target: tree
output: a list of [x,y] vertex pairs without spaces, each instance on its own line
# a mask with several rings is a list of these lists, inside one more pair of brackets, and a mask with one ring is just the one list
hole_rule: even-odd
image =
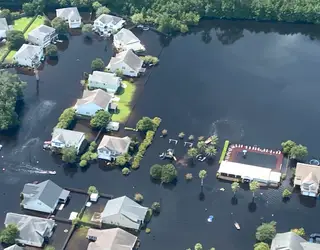
[[142,13],[135,13],[137,14],[133,14],[131,17],[131,21],[135,24],[141,24],[145,22],[145,19]]
[[110,12],[110,11],[107,7],[103,6],[101,7],[99,7],[96,11],[96,15],[97,17],[103,14],[109,14]]
[[150,170],[150,174],[153,179],[161,180],[159,179],[161,179],[162,171],[162,166],[158,164],[154,164],[156,165],[151,166]]
[[202,244],[200,243],[196,243],[194,247],[194,250],[203,250]]
[[160,207],[161,209],[160,204],[159,202],[153,202],[151,207],[154,212],[159,213],[160,211]]
[[10,30],[6,32],[7,38],[8,43],[9,41],[9,48],[12,50],[18,50],[25,42],[25,40],[23,32],[16,30]]
[[46,54],[47,56],[52,58],[53,57],[57,57],[58,55],[58,51],[57,46],[53,44],[49,44],[46,48],[45,51],[46,49]]
[[35,9],[34,11],[34,5],[31,3],[27,2],[23,4],[22,7],[24,13],[28,16],[33,16],[35,12],[34,13]]
[[10,10],[8,9],[2,9],[0,12],[0,18],[4,18],[6,19],[8,24],[11,24],[12,22],[12,15]]
[[98,129],[105,128],[110,121],[111,119],[111,115],[108,111],[102,110],[100,110],[95,113],[95,115],[91,118],[90,123],[90,125],[94,128]]
[[67,163],[75,163],[77,159],[77,150],[76,148],[72,146],[73,147],[66,147],[61,150],[62,154],[62,161],[63,161]]
[[53,28],[55,28],[57,33],[60,34],[66,34],[68,31],[68,25],[62,18],[58,17],[57,17],[53,19],[51,23]]
[[216,155],[217,151],[215,147],[216,146],[209,146],[205,149],[205,153],[208,157],[212,157]]
[[254,246],[254,250],[270,250],[269,246],[268,244],[263,242],[258,242],[260,243],[256,243]]
[[96,1],[92,3],[92,7],[95,11],[99,8],[103,6],[97,1]]
[[148,117],[144,117],[138,121],[136,125],[136,129],[140,131],[145,132],[149,130],[153,130],[154,128],[154,124],[152,119]]
[[308,152],[307,147],[304,146],[300,144],[298,145],[297,145],[291,148],[290,153],[290,158],[292,159],[301,160],[308,155]]
[[161,181],[163,183],[169,183],[176,179],[177,175],[177,171],[174,165],[170,164],[169,164],[162,166]]
[[215,146],[215,144],[216,146],[219,140],[217,136],[215,135],[214,135],[210,137],[211,139],[211,144]]
[[43,22],[43,24],[47,26],[52,27],[51,21],[49,19],[45,18]]
[[195,148],[189,148],[187,153],[188,157],[192,159],[193,160],[198,154],[198,150]]
[[39,14],[43,13],[45,6],[44,0],[33,0],[32,2],[34,9],[35,14]]
[[89,37],[90,38],[92,34],[93,29],[93,25],[91,24],[84,24],[82,28],[82,33],[84,33],[86,37]]
[[134,200],[139,203],[141,203],[142,202],[144,198],[142,194],[138,193],[137,192],[134,196]]
[[293,232],[300,236],[300,237],[304,237],[305,236],[305,232],[304,228],[295,228],[290,230],[292,231],[290,232]]
[[201,180],[201,187],[203,187],[204,178],[207,176],[207,171],[205,170],[200,170],[199,173],[199,177]]
[[290,140],[288,140],[286,141],[281,143],[283,153],[286,155],[290,155],[291,150],[295,145],[296,147],[296,143]]
[[130,169],[126,167],[122,169],[122,174],[125,175],[129,175],[131,171],[130,170]]
[[84,167],[88,165],[88,161],[83,159],[83,160],[80,161],[79,165],[80,167]]
[[204,152],[207,146],[205,142],[206,141],[200,141],[197,143],[197,147],[199,151],[200,152]]
[[105,67],[105,65],[102,59],[101,58],[97,58],[93,60],[91,64],[91,69],[94,71],[103,71]]
[[126,165],[130,160],[130,158],[131,158],[129,154],[123,154],[125,155],[121,155],[117,157],[116,158],[116,164],[122,167]]
[[235,197],[236,193],[240,188],[240,184],[236,181],[231,184],[231,188],[234,194]]
[[94,186],[89,186],[88,191],[87,190],[88,195],[90,195],[94,193],[99,193],[96,187]]
[[19,234],[19,230],[17,226],[18,225],[12,224],[8,224],[5,229],[3,229],[0,233],[0,242],[5,243],[11,245],[15,243],[15,239],[18,238]]
[[253,199],[255,195],[255,191],[260,188],[260,184],[256,181],[252,181],[252,183],[251,181],[249,185],[250,189],[250,190],[253,194]]
[[276,234],[276,222],[274,221],[269,222],[271,223],[263,223],[257,228],[256,235],[256,239],[259,241],[263,242],[270,243],[275,236]]
[[292,192],[289,190],[288,189],[284,189],[283,194],[282,192],[282,197],[285,198],[289,198],[291,196]]

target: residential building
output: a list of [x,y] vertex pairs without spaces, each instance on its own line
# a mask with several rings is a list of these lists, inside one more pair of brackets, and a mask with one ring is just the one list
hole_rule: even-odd
[[25,184],[23,190],[21,194],[23,195],[23,199],[21,203],[22,207],[26,209],[46,213],[53,213],[57,207],[58,203],[66,203],[70,195],[70,192],[60,187],[56,184],[50,180],[48,180],[37,184],[29,183]]
[[140,205],[126,196],[121,196],[123,197],[116,198],[108,201],[101,215],[101,219],[102,223],[107,224],[115,225],[123,227],[132,229],[139,230],[144,221],[148,208]]
[[294,186],[300,186],[301,194],[307,196],[316,197],[319,191],[319,187],[320,181],[319,183],[320,177],[320,166],[313,165],[309,164],[306,164],[298,162],[296,166],[296,169],[294,181]]
[[64,129],[58,128],[54,128],[52,135],[51,144],[52,147],[60,149],[67,147],[72,147],[72,146],[76,148],[78,153],[80,152],[81,147],[83,144],[85,140],[85,133],[81,132]]
[[269,185],[276,186],[280,183],[281,173],[277,171],[273,171],[272,169],[251,165],[228,161],[222,161],[219,168],[218,173],[218,178],[234,181],[239,179],[246,182],[257,181],[261,183],[259,184],[265,185]]
[[128,152],[131,141],[131,139],[127,136],[122,138],[113,136],[104,135],[97,149],[98,153],[98,158],[101,159],[111,161],[116,159],[116,157],[124,154]]
[[133,250],[134,247],[137,240],[136,236],[129,233],[122,229],[118,228],[107,229],[103,230],[99,230],[90,228],[88,231],[87,236],[88,239],[95,239],[95,241],[91,241],[88,246],[86,250],[107,250],[105,249],[114,250]]
[[42,247],[45,241],[46,241],[52,236],[53,230],[56,225],[54,220],[31,216],[13,213],[7,213],[4,223],[6,227],[10,224],[16,224],[19,230],[19,235],[16,241],[18,243],[36,247]]
[[278,233],[272,241],[271,247],[270,250],[320,250],[320,244],[312,243],[313,242],[308,242],[304,239],[295,233],[291,232],[287,232],[285,233]]
[[10,246],[4,249],[5,250],[25,250],[25,248],[19,246],[15,244],[15,245]]
[[124,26],[125,22],[125,20],[120,17],[115,16],[106,14],[102,14],[95,20],[93,26],[95,31],[96,31],[105,35],[108,35],[114,33],[119,30]]
[[115,47],[118,51],[123,51],[132,49],[132,50],[136,52],[141,51],[145,51],[145,47],[141,44],[140,40],[129,30],[124,28],[122,28],[119,32],[114,35],[113,39],[113,43]]
[[0,39],[2,38],[6,38],[6,32],[9,30],[9,26],[8,26],[6,18],[0,18]]
[[112,57],[107,67],[106,68],[110,71],[116,73],[119,69],[123,74],[124,75],[132,77],[137,77],[140,73],[145,71],[146,70],[142,67],[143,65],[143,60],[136,55],[132,50],[128,50],[119,53],[114,57]]
[[99,71],[93,71],[93,73],[91,74],[89,74],[88,83],[88,88],[91,89],[102,89],[110,93],[114,93],[117,91],[121,84],[121,78],[112,73],[103,72]]
[[86,90],[84,90],[82,98],[77,100],[77,101],[74,107],[76,109],[76,113],[79,115],[87,116],[91,117],[94,116],[97,111],[102,110],[108,111],[109,110],[109,106],[112,100],[112,95],[109,94],[103,90],[99,89],[97,89],[92,91]]
[[41,63],[41,61],[44,57],[44,55],[42,47],[36,45],[24,44],[23,44],[21,48],[17,51],[13,57],[13,61],[23,66],[34,67],[38,67]]
[[47,46],[58,37],[58,35],[55,30],[54,28],[44,25],[40,25],[40,26],[34,29],[28,33],[28,38],[27,40],[31,43],[35,45],[41,46],[43,48]]
[[81,26],[81,21],[82,19],[77,8],[75,7],[70,7],[66,8],[56,9],[56,16],[61,18],[67,22],[69,26],[69,28],[80,28]]

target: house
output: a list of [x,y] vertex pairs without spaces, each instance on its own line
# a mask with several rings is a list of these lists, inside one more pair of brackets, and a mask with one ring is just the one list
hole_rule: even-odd
[[141,51],[145,51],[145,47],[141,44],[140,40],[129,30],[124,28],[122,28],[119,32],[114,35],[113,39],[113,43],[115,47],[118,51],[123,51],[132,49],[132,50],[136,52]]
[[6,18],[0,18],[0,39],[2,38],[6,38],[6,32],[9,30],[9,26],[8,26]]
[[119,30],[124,26],[125,22],[125,20],[119,17],[111,15],[106,14],[102,14],[94,21],[93,28],[96,31],[105,35],[107,35],[111,33],[114,33]]
[[88,116],[92,117],[97,111],[102,110],[108,111],[109,110],[109,106],[112,100],[112,95],[111,95],[104,91],[100,89],[97,89],[92,91],[86,90],[84,90],[82,98],[77,100],[77,101],[74,107],[76,109],[76,113],[79,115]]
[[58,35],[55,30],[54,28],[44,25],[40,25],[40,26],[34,29],[28,33],[28,37],[27,40],[31,43],[35,45],[41,46],[43,48],[47,46],[58,37]]
[[89,74],[88,83],[88,88],[91,89],[102,89],[110,93],[114,93],[117,91],[121,84],[121,78],[112,73],[103,72],[99,71],[93,71],[93,73],[91,74]]
[[79,153],[80,149],[83,144],[85,140],[85,133],[81,132],[64,129],[58,128],[54,128],[52,135],[51,144],[51,146],[57,148],[61,149],[66,147],[70,147],[72,146],[76,148],[78,153]]
[[19,230],[19,235],[16,241],[18,243],[36,247],[42,247],[45,241],[46,241],[51,237],[53,233],[53,229],[54,229],[56,225],[54,220],[31,216],[13,213],[7,213],[4,223],[6,227],[10,224],[16,224]]
[[68,22],[69,28],[80,28],[81,24],[81,19],[82,19],[77,8],[75,7],[70,7],[66,8],[56,9],[56,16],[61,18],[67,22]]
[[131,140],[128,136],[121,138],[112,136],[104,135],[97,149],[98,153],[98,158],[110,161],[115,160],[116,157],[124,154],[128,152],[131,141]]
[[28,183],[24,185],[23,192],[22,190],[23,199],[21,203],[22,207],[25,209],[37,211],[45,213],[53,213],[59,203],[66,203],[70,195],[70,192],[60,187],[50,180],[49,180],[36,184]]
[[119,53],[114,57],[112,57],[107,67],[106,67],[109,71],[114,72],[118,70],[120,70],[123,74],[124,75],[132,77],[137,77],[140,73],[146,71],[144,70],[146,69],[142,68],[143,62],[143,60],[136,55],[132,50],[128,50]]
[[272,241],[271,247],[270,250],[320,250],[320,244],[312,243],[313,242],[308,242],[304,239],[295,233],[291,232],[288,232],[284,233],[277,233],[275,237]]
[[269,185],[276,186],[280,183],[281,173],[268,168],[257,166],[244,164],[235,162],[227,161],[222,161],[219,168],[218,172],[218,176],[220,179],[233,180],[231,181],[237,180],[241,180],[245,182],[258,181],[262,185]]
[[312,165],[311,164],[297,163],[296,167],[296,171],[294,181],[294,186],[300,186],[301,194],[307,196],[316,197],[319,191],[319,187],[320,181],[319,183],[320,177],[320,166]]
[[127,228],[139,230],[141,226],[144,221],[148,208],[140,205],[126,196],[121,196],[123,197],[116,198],[108,201],[101,215],[101,219],[102,223],[107,224],[115,225]]
[[16,245],[13,245],[4,249],[5,250],[24,250],[25,248],[19,246],[15,244]]
[[23,44],[21,48],[17,51],[13,57],[13,61],[21,65],[31,67],[36,67],[40,65],[42,60],[44,56],[42,47],[36,45],[24,44]]
[[86,250],[103,250],[107,249],[114,250],[132,250],[134,247],[137,240],[136,236],[129,233],[122,229],[118,228],[107,229],[103,230],[99,230],[90,228],[88,231],[87,236],[88,239],[95,239],[95,241],[91,241],[88,246]]

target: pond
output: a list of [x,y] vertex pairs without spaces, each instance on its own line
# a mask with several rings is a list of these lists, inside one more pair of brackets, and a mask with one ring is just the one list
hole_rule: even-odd
[[[278,231],[283,232],[295,227],[304,227],[308,233],[318,232],[318,224],[314,222],[318,212],[319,202],[310,198],[303,198],[296,192],[288,203],[282,202],[281,194],[284,186],[278,190],[270,189],[259,190],[256,195],[255,203],[251,203],[252,195],[245,186],[239,191],[237,204],[233,203],[230,183],[218,181],[215,176],[218,164],[197,163],[193,168],[186,165],[183,159],[187,149],[180,143],[175,147],[179,162],[177,166],[179,173],[176,185],[160,187],[149,179],[149,166],[160,162],[158,154],[169,147],[168,138],[177,138],[178,133],[183,131],[187,135],[201,136],[218,135],[221,146],[226,138],[232,142],[275,149],[280,148],[281,141],[291,139],[308,146],[310,157],[317,157],[318,150],[316,141],[320,119],[316,101],[320,92],[318,64],[320,60],[320,48],[318,27],[311,25],[278,24],[232,21],[206,21],[190,34],[178,36],[170,40],[162,38],[152,32],[134,31],[146,46],[148,54],[160,56],[160,65],[147,72],[138,82],[139,87],[133,103],[134,108],[127,125],[132,127],[141,116],[158,116],[162,118],[160,129],[168,129],[168,135],[166,139],[157,136],[142,162],[141,168],[124,178],[118,170],[109,171],[93,164],[86,170],[74,168],[63,168],[60,161],[42,150],[42,142],[48,140],[62,110],[73,105],[82,92],[80,81],[84,71],[90,72],[91,60],[101,56],[107,63],[112,53],[109,42],[94,40],[90,44],[80,35],[70,37],[67,43],[62,44],[58,62],[46,64],[40,72],[40,81],[38,85],[34,76],[21,74],[21,79],[28,82],[22,114],[21,128],[15,135],[2,136],[0,143],[5,145],[0,153],[3,157],[1,166],[5,171],[0,172],[0,184],[2,195],[0,223],[8,211],[19,212],[19,195],[25,182],[45,180],[48,176],[37,174],[38,170],[57,170],[57,175],[50,178],[63,187],[86,188],[92,184],[104,192],[119,196],[125,195],[132,197],[137,191],[144,195],[144,204],[149,207],[152,202],[161,200],[162,208],[160,215],[153,218],[150,224],[151,234],[140,233],[141,249],[186,249],[201,241],[206,250],[213,246],[217,249],[253,249],[255,228],[263,221],[276,220]],[[200,181],[197,177],[200,169],[208,170],[208,176],[205,180],[204,197],[199,197]],[[195,178],[188,184],[184,179],[184,174],[191,172]],[[241,230],[237,231],[233,225],[234,221],[240,222]],[[212,223],[206,222],[209,215],[215,216]]]

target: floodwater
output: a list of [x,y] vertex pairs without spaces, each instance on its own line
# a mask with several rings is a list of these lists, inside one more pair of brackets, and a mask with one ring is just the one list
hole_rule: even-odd
[[[101,191],[119,196],[123,195],[132,196],[137,192],[143,193],[145,200],[143,204],[150,206],[153,201],[161,201],[162,210],[160,215],[153,218],[150,224],[151,234],[140,233],[142,250],[187,249],[200,241],[206,250],[210,248],[234,250],[250,250],[255,241],[254,233],[257,226],[263,221],[276,220],[279,233],[295,227],[304,227],[308,234],[318,232],[317,221],[319,202],[310,198],[304,198],[295,193],[289,202],[284,203],[281,198],[282,186],[279,190],[267,189],[258,190],[254,204],[251,193],[245,188],[239,191],[237,205],[232,198],[230,183],[218,181],[215,177],[217,164],[198,163],[190,168],[185,163],[183,156],[187,150],[180,141],[175,147],[179,161],[177,166],[179,173],[176,185],[161,187],[149,179],[149,166],[160,162],[158,154],[169,147],[167,138],[177,138],[178,133],[184,131],[187,135],[204,136],[215,134],[219,136],[221,146],[226,138],[235,143],[240,143],[275,149],[279,148],[282,140],[291,139],[308,146],[310,157],[318,157],[317,134],[320,120],[317,99],[320,92],[319,77],[320,48],[318,27],[310,25],[276,24],[248,22],[210,21],[195,29],[192,33],[167,40],[150,31],[146,32],[135,31],[145,45],[149,54],[160,56],[160,65],[149,71],[139,82],[140,87],[134,101],[134,110],[127,124],[132,127],[141,116],[160,116],[163,120],[160,129],[166,128],[170,135],[165,139],[157,136],[148,151],[139,170],[132,172],[130,176],[124,178],[118,170],[109,171],[93,164],[86,170],[74,168],[64,168],[59,160],[42,151],[42,142],[50,138],[51,133],[62,110],[72,105],[81,94],[82,71],[90,72],[91,60],[100,56],[107,63],[112,53],[110,45],[105,41],[85,42],[82,36],[72,36],[61,48],[58,63],[46,64],[41,72],[38,87],[34,75],[20,75],[29,84],[25,92],[25,104],[22,110],[22,126],[15,135],[1,137],[0,143],[4,146],[0,153],[3,157],[1,166],[5,171],[0,172],[0,182],[2,201],[0,205],[0,222],[4,220],[5,212],[19,212],[19,195],[25,182],[44,180],[49,177],[38,172],[44,170],[57,170],[57,175],[50,178],[59,185],[85,189],[94,184]],[[200,169],[208,170],[203,194],[200,198],[200,181],[197,177]],[[194,179],[188,183],[183,179],[187,172],[193,173]],[[233,225],[235,220],[242,226],[238,232]],[[206,222],[209,215],[215,216],[212,223]]]

